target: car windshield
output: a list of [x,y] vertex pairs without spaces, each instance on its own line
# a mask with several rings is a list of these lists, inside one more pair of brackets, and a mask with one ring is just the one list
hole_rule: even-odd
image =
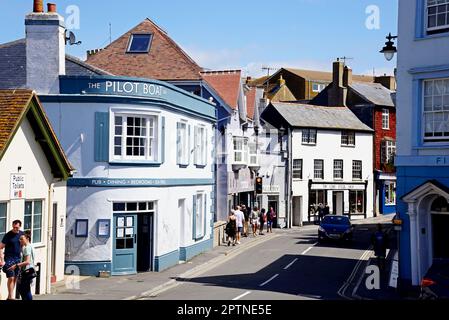
[[327,224],[342,225],[350,225],[349,220],[347,217],[339,216],[326,216],[323,220],[323,224]]

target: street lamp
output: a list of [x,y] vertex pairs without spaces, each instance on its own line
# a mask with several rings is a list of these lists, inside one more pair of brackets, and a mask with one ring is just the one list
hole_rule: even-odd
[[396,36],[392,36],[390,32],[389,35],[385,38],[389,40],[385,43],[386,46],[379,52],[382,53],[383,53],[387,61],[391,61],[394,57],[394,56],[397,52],[397,48],[394,45],[393,39],[397,39],[398,37]]

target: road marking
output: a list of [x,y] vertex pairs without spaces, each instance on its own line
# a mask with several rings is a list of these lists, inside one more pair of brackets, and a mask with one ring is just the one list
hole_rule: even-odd
[[316,244],[314,245],[311,247],[310,247],[301,254],[301,255],[305,255],[311,250],[315,247]]
[[284,269],[285,270],[289,269],[292,265],[298,261],[298,258],[294,259],[291,263],[287,265]]
[[263,287],[264,286],[279,276],[279,274],[274,275],[272,278],[271,278],[260,285],[260,287]]
[[238,300],[250,294],[251,292],[252,291],[248,291],[243,294],[231,300],[234,301]]

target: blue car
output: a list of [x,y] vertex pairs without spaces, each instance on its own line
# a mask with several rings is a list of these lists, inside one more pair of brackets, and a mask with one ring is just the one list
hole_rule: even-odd
[[323,219],[319,227],[318,232],[318,241],[320,242],[327,239],[334,240],[341,240],[352,241],[354,230],[355,229],[348,217],[344,216],[330,215],[326,215]]

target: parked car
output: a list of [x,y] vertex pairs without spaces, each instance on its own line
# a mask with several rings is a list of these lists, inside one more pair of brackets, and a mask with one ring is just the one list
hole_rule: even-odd
[[346,216],[329,215],[325,216],[320,224],[318,231],[318,241],[320,242],[327,239],[334,240],[341,240],[352,241],[354,231],[355,227],[351,223],[350,219]]
[[449,299],[449,260],[442,260],[440,261],[435,261],[432,266],[426,274],[421,283],[421,292],[420,299],[425,300],[445,299]]

